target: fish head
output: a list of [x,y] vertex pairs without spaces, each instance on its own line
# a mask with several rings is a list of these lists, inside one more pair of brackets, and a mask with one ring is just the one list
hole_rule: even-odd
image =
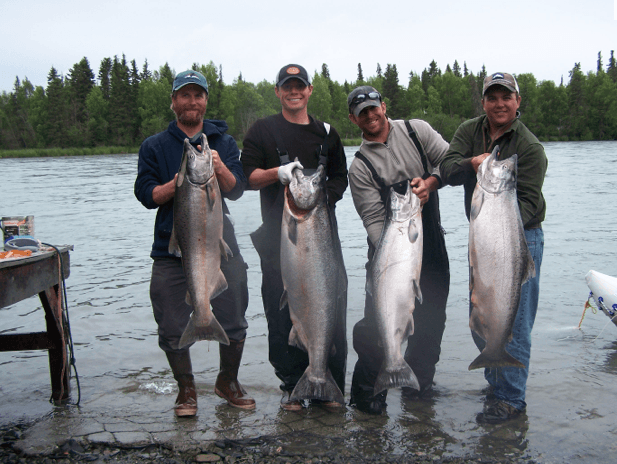
[[180,186],[186,178],[192,184],[198,185],[207,183],[214,174],[212,155],[205,134],[202,137],[202,150],[199,151],[191,145],[187,137],[184,141],[184,148],[183,157],[179,173],[177,186]]
[[288,198],[299,210],[311,210],[321,201],[322,197],[325,193],[325,169],[321,164],[315,172],[309,175],[305,175],[301,169],[294,169],[293,173],[293,177],[288,187]]
[[393,186],[390,188],[390,192],[388,208],[388,214],[391,221],[398,222],[404,222],[416,214],[421,208],[419,197],[412,192],[412,189],[409,181],[405,181],[404,183]]
[[497,193],[516,188],[517,178],[517,153],[504,160],[498,160],[498,147],[496,147],[492,154],[485,159],[478,168],[477,178],[479,183],[486,192],[493,193]]

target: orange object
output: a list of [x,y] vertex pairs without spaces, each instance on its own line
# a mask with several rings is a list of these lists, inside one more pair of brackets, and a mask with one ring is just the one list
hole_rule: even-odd
[[12,250],[8,251],[0,252],[0,259],[17,258],[22,257],[26,257],[31,256],[32,252],[31,250]]

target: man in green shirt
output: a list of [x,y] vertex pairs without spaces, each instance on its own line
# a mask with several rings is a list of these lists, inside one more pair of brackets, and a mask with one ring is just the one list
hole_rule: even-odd
[[[486,114],[463,123],[456,132],[440,167],[442,182],[451,185],[464,185],[466,214],[469,219],[473,191],[476,184],[476,175],[480,164],[492,151],[495,146],[499,146],[499,160],[518,154],[517,199],[527,243],[534,260],[536,275],[524,284],[521,290],[521,296],[513,331],[513,338],[505,348],[509,353],[524,364],[526,368],[508,367],[485,369],[485,377],[490,386],[483,412],[478,415],[477,421],[493,423],[504,421],[521,414],[526,408],[525,395],[531,346],[531,332],[535,319],[538,303],[540,268],[543,254],[544,238],[541,224],[545,217],[546,207],[542,189],[548,162],[543,147],[535,136],[518,118],[521,99],[516,79],[509,73],[493,73],[484,79],[482,105]],[[472,332],[477,348],[483,349],[485,342]]]

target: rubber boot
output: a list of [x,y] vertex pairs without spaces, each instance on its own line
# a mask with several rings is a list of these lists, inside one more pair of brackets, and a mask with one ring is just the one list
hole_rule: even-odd
[[215,393],[220,397],[226,400],[229,405],[235,407],[245,409],[254,409],[256,405],[254,399],[248,396],[246,392],[237,379],[238,372],[242,356],[244,344],[244,340],[240,341],[230,340],[230,345],[219,344],[220,352],[220,370],[215,383]]
[[197,397],[190,355],[188,350],[180,353],[170,352],[166,352],[167,358],[175,379],[178,383],[179,391],[174,408],[175,415],[179,417],[191,417],[196,415],[197,409]]

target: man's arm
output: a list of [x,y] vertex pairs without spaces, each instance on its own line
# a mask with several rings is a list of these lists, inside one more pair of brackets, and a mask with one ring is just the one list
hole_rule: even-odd
[[472,165],[473,134],[465,122],[457,130],[440,164],[440,174],[443,183],[449,185],[462,185],[471,176],[475,176],[477,169]]
[[178,174],[174,175],[174,179],[164,184],[156,186],[152,191],[152,198],[154,202],[158,205],[162,205],[174,198],[175,194],[175,187],[176,181]]

